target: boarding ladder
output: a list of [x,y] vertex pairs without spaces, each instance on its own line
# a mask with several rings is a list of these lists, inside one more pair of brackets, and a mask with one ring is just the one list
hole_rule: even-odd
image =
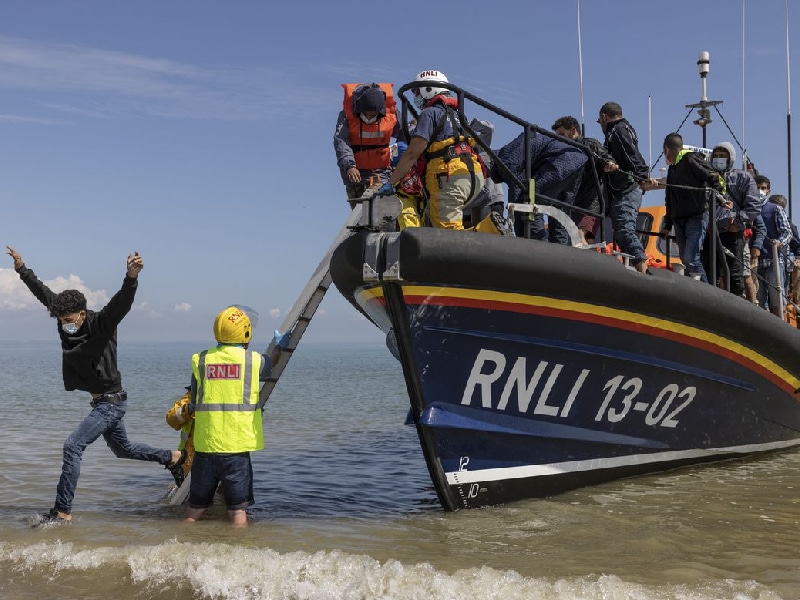
[[[342,241],[352,233],[351,229],[360,221],[363,206],[359,203],[355,205],[349,217],[343,226],[283,321],[279,331],[290,333],[288,345],[281,353],[277,363],[273,365],[270,377],[263,382],[259,396],[259,406],[263,407],[268,400],[282,373],[292,356],[307,328],[311,320],[332,282],[330,271],[330,262],[332,254]],[[268,358],[276,347],[274,338],[270,343],[265,353]]]

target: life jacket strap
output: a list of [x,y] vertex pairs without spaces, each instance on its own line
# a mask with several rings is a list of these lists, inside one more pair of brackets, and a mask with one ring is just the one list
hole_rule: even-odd
[[354,145],[350,148],[355,152],[359,152],[378,149],[388,149],[390,146],[390,144],[377,144],[375,145]]

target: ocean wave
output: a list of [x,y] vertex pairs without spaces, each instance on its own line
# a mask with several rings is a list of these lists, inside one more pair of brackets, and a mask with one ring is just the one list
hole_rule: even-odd
[[31,544],[0,543],[0,572],[7,583],[0,586],[4,598],[15,600],[14,590],[35,589],[39,597],[80,598],[85,599],[107,597],[110,591],[117,600],[140,598],[162,599],[243,600],[271,599],[279,600],[451,600],[455,598],[571,600],[611,600],[636,598],[640,600],[781,600],[776,593],[753,581],[723,580],[696,585],[648,586],[627,581],[610,574],[554,579],[524,577],[514,571],[480,567],[444,572],[426,563],[408,565],[395,560],[380,562],[368,556],[334,551],[280,553],[267,548],[251,548],[219,543],[189,543],[173,541],[151,546],[135,546],[80,548],[75,544],[56,541]]

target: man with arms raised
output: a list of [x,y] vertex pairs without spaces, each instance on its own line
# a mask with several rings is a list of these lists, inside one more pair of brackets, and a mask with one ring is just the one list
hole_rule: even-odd
[[123,419],[127,409],[127,395],[122,386],[120,373],[117,367],[117,327],[132,307],[143,263],[138,251],[128,256],[126,274],[121,288],[101,310],[96,312],[87,308],[86,297],[78,290],[66,290],[57,294],[39,280],[32,270],[26,267],[20,255],[8,245],[7,250],[22,281],[57,321],[57,331],[61,341],[63,381],[66,391],[79,390],[90,393],[91,411],[64,442],[62,471],[57,488],[54,507],[42,516],[43,522],[71,522],[71,508],[80,473],[82,455],[87,446],[102,436],[113,453],[120,458],[157,462],[165,466],[174,476],[179,472],[186,456],[184,452],[156,448],[132,442],[128,439]]

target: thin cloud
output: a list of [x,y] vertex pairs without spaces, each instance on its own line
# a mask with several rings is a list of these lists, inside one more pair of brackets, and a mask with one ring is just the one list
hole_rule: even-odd
[[30,123],[37,124],[43,124],[47,125],[56,124],[58,121],[51,119],[46,119],[26,116],[6,114],[0,114],[0,122],[11,123],[21,123],[26,124]]
[[148,318],[159,318],[163,315],[159,311],[151,307],[150,303],[143,301],[138,304],[134,304],[131,310]]
[[192,307],[192,305],[188,303],[185,302],[174,305],[174,310],[177,312],[187,312],[191,311]]
[[[173,61],[108,50],[0,36],[0,89],[24,91],[30,105],[67,114],[96,117],[144,115],[177,118],[235,120],[262,120],[289,115],[299,116],[303,113],[316,113],[327,106],[327,100],[318,90],[299,79],[308,80],[308,69],[299,70],[285,64],[282,69],[243,69],[224,65],[216,67],[200,67]],[[41,123],[39,118],[14,115],[17,120],[28,118]],[[61,94],[58,103],[52,103],[53,93]]]

